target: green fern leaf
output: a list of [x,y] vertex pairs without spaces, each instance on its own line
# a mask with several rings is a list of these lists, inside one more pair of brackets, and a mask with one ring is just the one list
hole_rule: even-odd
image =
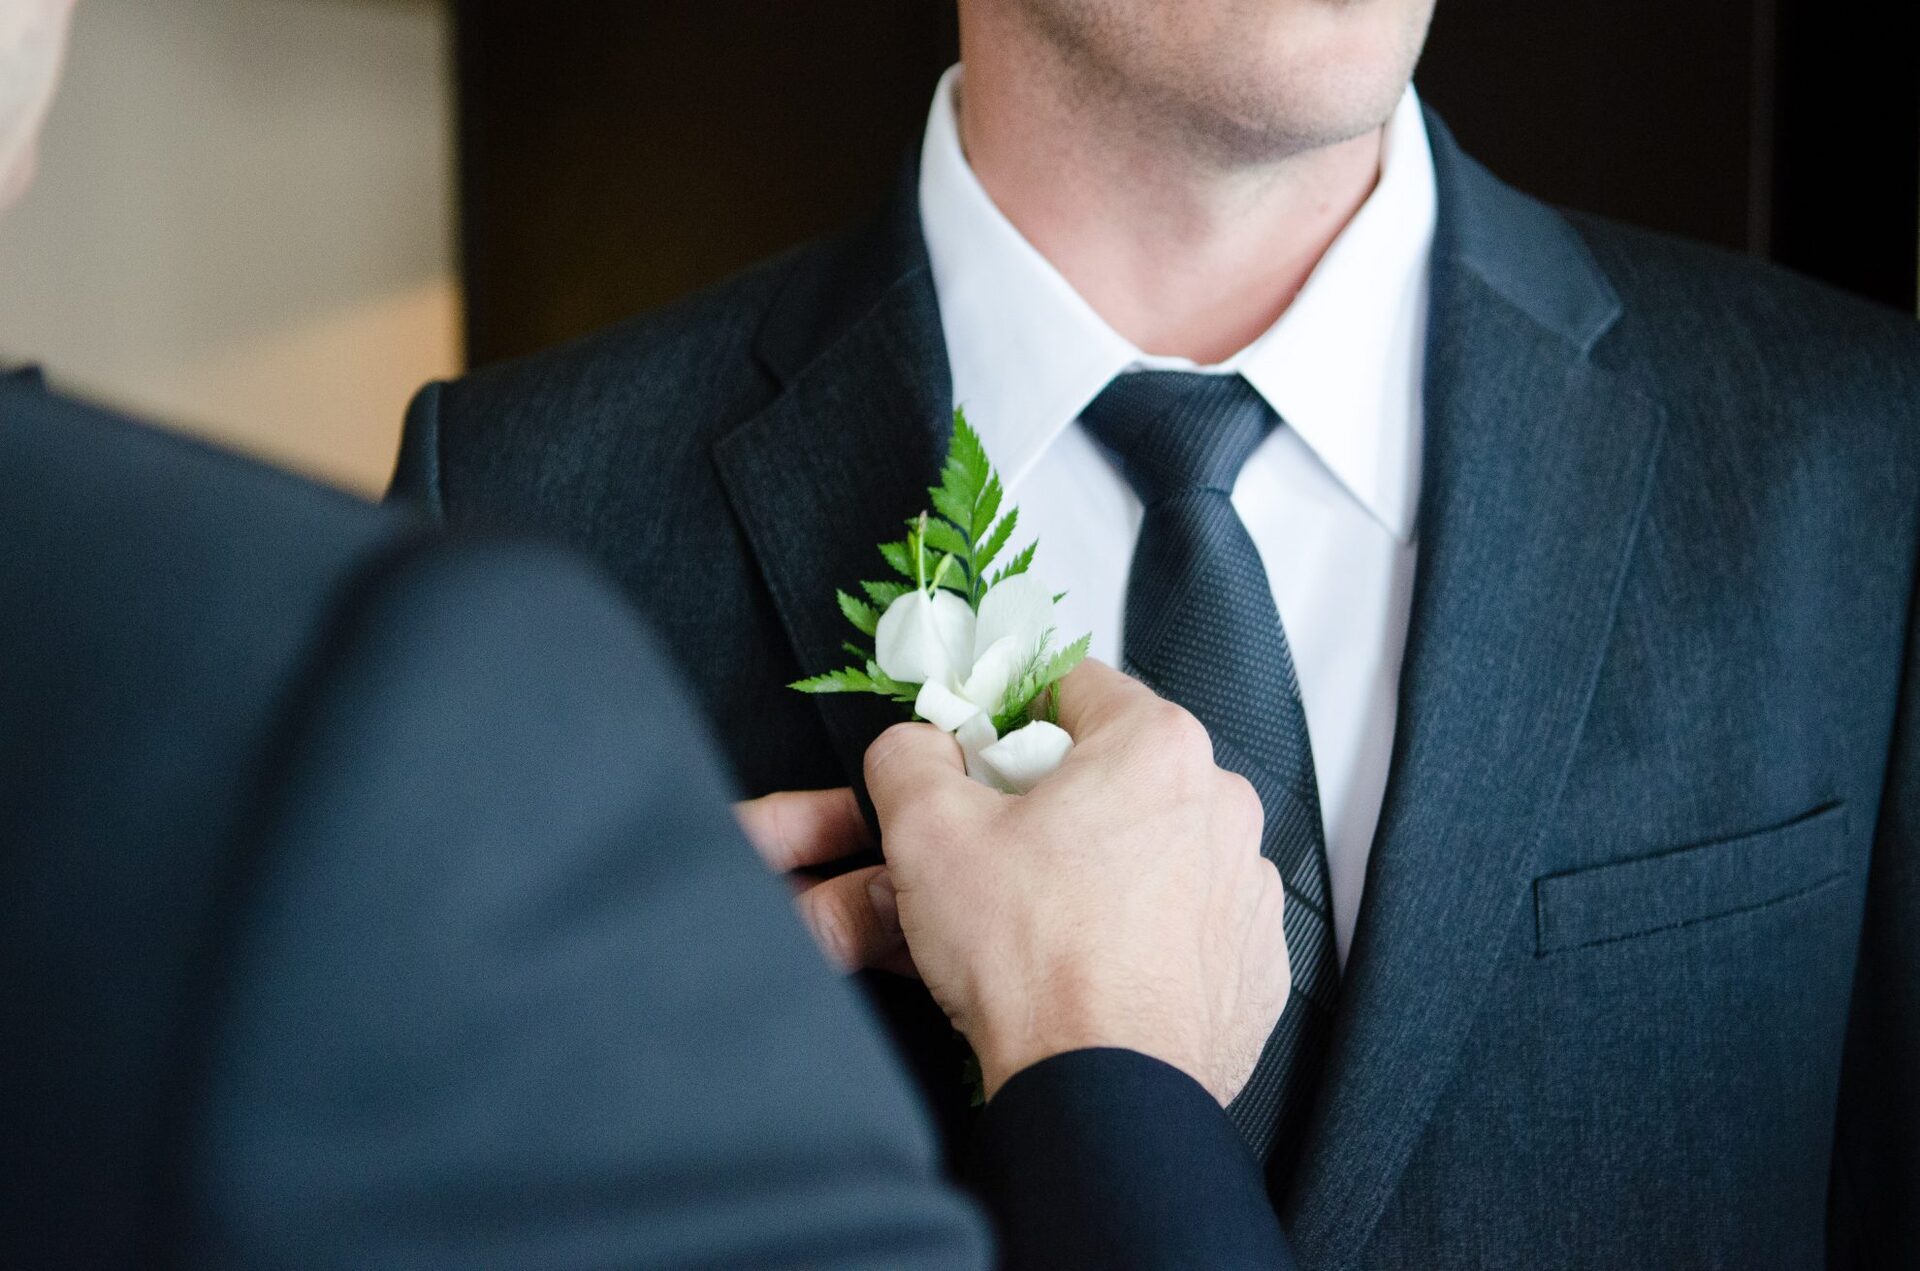
[[963,500],[961,495],[943,485],[929,488],[929,496],[938,515],[961,529],[962,534],[971,523],[973,509],[971,503]]
[[860,586],[875,606],[883,611],[898,599],[914,590],[910,583],[900,582],[883,582],[863,581]]
[[1004,488],[997,473],[990,473],[989,479],[973,509],[969,527],[971,537],[977,544],[993,526],[1004,496]]
[[926,529],[925,540],[927,548],[952,556],[963,566],[972,553],[971,543],[959,529],[942,519],[929,519]]
[[810,694],[873,693],[879,691],[869,676],[861,670],[850,667],[794,682],[787,687],[797,691]]
[[906,541],[896,541],[880,544],[878,549],[888,565],[905,578],[911,580],[915,575],[913,557]]
[[966,419],[963,408],[954,411],[954,428],[942,482],[971,507],[977,502],[991,475],[991,466],[979,436]]
[[1042,670],[1040,676],[1043,687],[1049,687],[1066,677],[1089,655],[1091,644],[1090,632],[1055,655]]
[[843,614],[852,625],[863,634],[873,636],[876,632],[879,615],[873,607],[853,597],[844,591],[836,591],[836,598]]
[[990,585],[997,585],[1007,579],[1026,573],[1032,564],[1037,548],[1037,543],[1029,545],[1020,552],[1004,567],[993,575]]
[[983,573],[1005,547],[1017,525],[1019,512],[1017,508],[1013,508],[998,523],[977,547],[974,556],[976,568]]

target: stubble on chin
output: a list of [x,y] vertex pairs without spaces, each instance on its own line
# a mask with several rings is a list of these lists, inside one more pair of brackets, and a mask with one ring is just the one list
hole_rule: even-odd
[[[1375,34],[1355,33],[1356,49],[1339,49],[1337,40],[1295,53],[1286,46],[1287,32],[1278,30],[1264,45],[1225,30],[1208,38],[1179,38],[1152,21],[1166,9],[1112,0],[1006,0],[1034,37],[1043,42],[1060,90],[1079,111],[1096,111],[1201,163],[1231,169],[1281,162],[1303,153],[1344,143],[1381,128],[1400,101],[1424,42],[1431,7],[1416,5],[1400,14],[1395,28]],[[1370,0],[1336,0],[1330,9],[1357,10]]]

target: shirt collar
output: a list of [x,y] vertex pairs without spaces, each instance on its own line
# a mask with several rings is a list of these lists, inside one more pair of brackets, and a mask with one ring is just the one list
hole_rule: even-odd
[[1242,373],[1357,501],[1398,540],[1409,539],[1417,506],[1428,277],[1438,205],[1433,160],[1419,101],[1410,86],[1387,127],[1378,186],[1323,258],[1286,313],[1248,347],[1219,366],[1198,368],[1186,360],[1146,356],[1107,324],[1000,212],[971,170],[961,144],[954,101],[962,68],[955,66],[939,82],[923,143],[919,185],[920,212],[949,356],[956,404],[964,408],[1012,490],[1113,377],[1129,369],[1195,369]]

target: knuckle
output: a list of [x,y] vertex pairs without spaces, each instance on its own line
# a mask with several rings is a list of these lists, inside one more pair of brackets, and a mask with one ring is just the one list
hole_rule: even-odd
[[1284,906],[1285,900],[1285,885],[1277,863],[1262,856],[1259,861],[1263,890],[1270,901],[1276,908]]
[[870,786],[883,779],[885,775],[913,746],[916,734],[916,726],[907,722],[891,726],[871,743],[865,754],[864,769]]
[[1218,771],[1217,780],[1222,800],[1231,808],[1244,813],[1259,807],[1259,797],[1250,780],[1240,773],[1222,769]]
[[1253,784],[1242,775],[1222,770],[1221,777],[1223,791],[1222,798],[1237,831],[1252,838],[1257,842],[1264,828],[1265,814],[1263,802]]
[[1263,883],[1262,890],[1262,909],[1272,927],[1277,931],[1283,928],[1287,899],[1285,886],[1277,866],[1263,858],[1261,862]]
[[1161,716],[1160,727],[1181,746],[1190,748],[1199,743],[1205,736],[1205,730],[1191,712],[1173,702],[1162,700],[1158,709]]
[[1195,716],[1175,703],[1162,699],[1156,699],[1152,720],[1153,730],[1184,760],[1191,762],[1202,760],[1211,764],[1212,754],[1212,741],[1206,729]]

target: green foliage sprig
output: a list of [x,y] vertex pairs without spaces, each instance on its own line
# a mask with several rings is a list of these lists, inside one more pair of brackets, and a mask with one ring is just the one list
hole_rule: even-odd
[[[1032,542],[994,569],[1018,527],[1019,509],[1009,507],[1002,516],[1005,486],[961,409],[954,410],[952,437],[939,484],[928,489],[931,508],[908,521],[905,538],[877,546],[881,557],[897,578],[859,583],[860,596],[837,590],[836,601],[847,621],[870,643],[886,608],[916,588],[930,593],[943,588],[962,597],[976,613],[991,588],[1029,571],[1038,547]],[[1013,684],[992,723],[1000,734],[1028,718],[1039,703],[1050,719],[1058,714],[1053,688],[1088,654],[1089,637],[1048,655],[1045,641]],[[908,705],[916,700],[918,686],[895,681],[884,673],[867,646],[850,642],[845,645],[855,664],[795,682],[789,687],[808,694],[869,693]]]

